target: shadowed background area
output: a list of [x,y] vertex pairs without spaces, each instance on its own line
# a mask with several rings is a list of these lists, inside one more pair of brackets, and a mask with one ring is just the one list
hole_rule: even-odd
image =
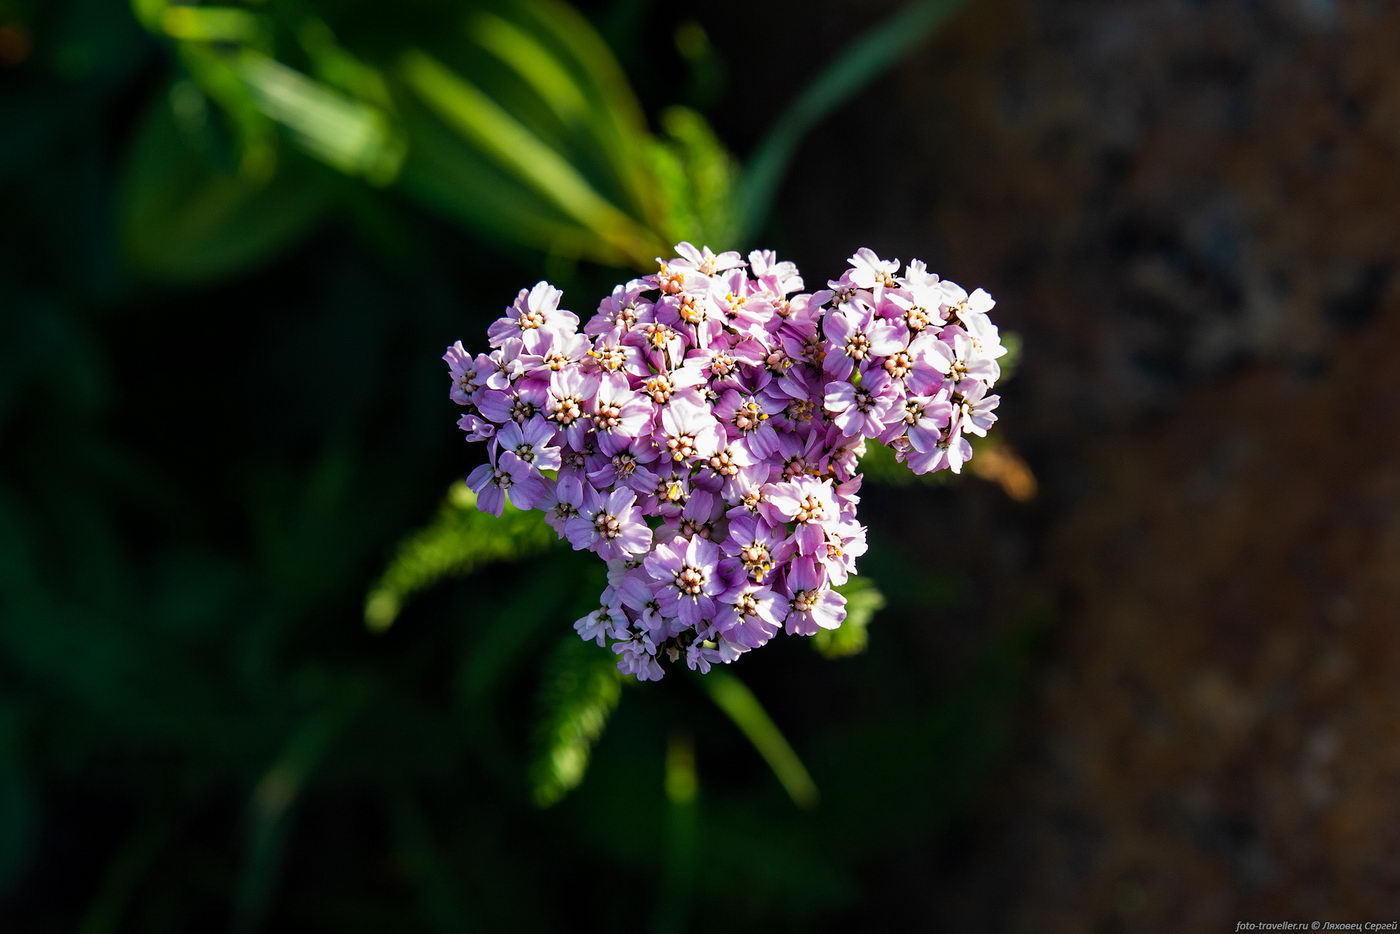
[[[210,3],[0,0],[0,295],[0,929],[19,931],[891,930],[1232,931],[1237,921],[1390,921],[1400,912],[1400,696],[1400,474],[1396,447],[1400,218],[1400,8],[1366,1],[718,3],[683,10],[642,2]],[[519,288],[548,276],[578,314],[677,240],[778,249],[816,284],[862,244],[990,291],[1021,348],[993,436],[960,479],[922,485],[873,465],[860,515],[871,530],[860,619],[841,640],[780,639],[709,681],[676,673],[657,685],[623,684],[569,629],[603,584],[594,562],[547,545],[534,516],[484,521],[453,484],[485,455],[460,441],[440,353],[455,338],[474,347]]]

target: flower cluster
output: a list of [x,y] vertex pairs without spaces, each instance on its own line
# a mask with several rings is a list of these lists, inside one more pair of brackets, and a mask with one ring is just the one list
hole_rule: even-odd
[[861,481],[858,463],[870,438],[889,446],[915,473],[960,468],[972,454],[967,435],[983,435],[996,419],[998,359],[1005,351],[987,314],[994,302],[981,288],[970,294],[912,260],[904,269],[861,248],[839,278],[809,294],[796,267],[766,251],[713,253],[682,242],[656,273],[616,287],[580,331],[578,315],[560,308],[561,292],[544,281],[521,293],[488,331],[491,352],[472,356],[458,341],[447,350],[452,399],[466,409],[459,422],[469,440],[486,442],[490,460],[467,478],[481,509],[500,515],[508,496],[515,507],[537,509],[574,549],[595,551],[607,564],[609,578],[598,608],[574,624],[582,638],[613,647],[622,670],[644,680],[662,677],[662,663],[680,660],[701,672],[765,644],[779,632],[805,636],[842,625],[845,600],[835,589],[846,582],[866,548],[865,529],[855,519]]

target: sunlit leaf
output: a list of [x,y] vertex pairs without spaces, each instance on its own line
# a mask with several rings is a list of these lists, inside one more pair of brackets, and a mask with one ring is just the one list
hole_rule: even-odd
[[446,215],[500,245],[523,245],[555,254],[617,264],[628,261],[538,193],[508,173],[447,126],[423,104],[408,97],[400,103],[399,114],[408,144],[408,153],[400,175],[400,186],[424,205]]
[[[234,60],[212,46],[195,43],[182,43],[179,48],[181,61],[190,75],[190,81],[176,81],[171,97],[182,126],[189,136],[200,130],[207,135],[213,130],[224,129],[231,138],[233,147],[227,158],[219,158],[218,163],[236,167],[240,175],[253,182],[267,183],[276,171],[280,161],[281,141],[276,123],[258,104],[248,84],[234,67]],[[205,100],[218,104],[218,114],[211,114]]]
[[155,20],[159,28],[172,38],[179,40],[207,42],[247,42],[259,39],[265,34],[262,22],[254,13],[233,7],[200,7],[180,5],[168,6],[161,10]]
[[448,497],[435,520],[403,541],[382,576],[370,590],[365,605],[365,620],[370,630],[381,631],[393,624],[408,597],[447,576],[467,574],[492,562],[515,559],[543,551],[556,543],[554,532],[538,514],[508,506],[500,518],[476,509],[476,496],[462,481],[449,490]]
[[483,48],[508,65],[537,92],[541,99],[547,103],[562,123],[569,124],[579,121],[585,114],[588,104],[580,90],[555,57],[533,36],[508,20],[485,11],[478,11],[471,15],[469,28],[473,39]]
[[381,72],[350,53],[337,39],[330,27],[324,20],[312,18],[304,21],[296,30],[297,41],[310,59],[315,76],[333,87],[381,108],[389,108],[390,98],[386,80]]
[[868,644],[868,627],[875,614],[887,604],[885,598],[873,581],[864,577],[853,577],[845,584],[835,589],[846,598],[846,616],[840,627],[834,630],[819,630],[811,639],[813,647],[827,658],[839,658],[862,653]]
[[657,934],[684,931],[697,885],[697,864],[700,824],[699,785],[693,740],[688,732],[676,732],[668,740],[664,766],[664,784],[667,802],[665,850],[660,874],[656,916],[651,930]]
[[734,161],[701,115],[687,108],[671,107],[661,114],[665,137],[653,143],[651,154],[652,172],[658,182],[669,241],[687,240],[717,244],[729,242],[733,219],[731,199],[736,171]]
[[616,183],[626,192],[625,203],[655,228],[660,220],[660,206],[646,160],[648,135],[642,109],[623,70],[611,50],[586,17],[570,4],[551,0],[532,0],[510,5],[522,28],[546,46],[568,73],[589,104],[589,118],[583,128],[599,152],[605,153]]
[[343,94],[258,52],[246,50],[240,54],[234,67],[248,86],[258,107],[269,117],[290,130],[297,141],[311,154],[344,172],[361,175],[379,183],[392,181],[403,159],[403,145],[382,111]]
[[461,74],[455,72],[425,52],[414,50],[404,54],[399,71],[405,82],[448,123],[503,168],[529,186],[616,251],[619,257],[647,263],[658,249],[655,236],[599,195],[568,161],[541,140]]

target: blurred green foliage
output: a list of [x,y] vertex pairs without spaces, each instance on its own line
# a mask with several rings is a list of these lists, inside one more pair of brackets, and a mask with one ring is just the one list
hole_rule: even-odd
[[[589,294],[649,260],[678,238],[726,245],[761,227],[792,146],[772,138],[740,165],[694,106],[716,99],[726,75],[698,21],[666,22],[684,92],[646,118],[613,51],[577,9],[545,0],[469,4],[287,0],[229,3],[2,0],[0,190],[12,239],[0,256],[0,730],[0,916],[5,930],[558,930],[565,927],[707,929],[705,870],[740,859],[751,884],[724,908],[727,929],[809,928],[852,912],[871,861],[947,826],[1000,754],[1034,625],[989,644],[979,668],[953,685],[911,679],[898,637],[866,641],[867,624],[881,606],[894,632],[957,604],[955,581],[910,571],[907,557],[875,547],[863,567],[889,589],[853,582],[847,626],[811,642],[836,665],[775,646],[768,666],[635,688],[620,682],[609,655],[567,633],[599,589],[594,564],[558,547],[537,516],[484,517],[454,477],[464,472],[437,355],[450,338],[477,332],[541,265],[574,294]],[[953,8],[921,1],[863,41],[853,41],[777,128],[794,142]],[[620,899],[608,879],[655,879]]]
[[583,780],[593,745],[601,735],[607,719],[618,703],[622,679],[613,657],[567,633],[545,664],[537,732],[538,738],[530,776],[535,800],[540,805],[554,804]]
[[[146,28],[174,45],[180,65],[164,98],[155,101],[128,171],[124,229],[131,258],[146,272],[175,280],[217,275],[269,255],[345,195],[344,186],[307,166],[306,157],[370,187],[394,187],[498,244],[512,243],[565,258],[643,267],[681,238],[727,241],[733,169],[727,153],[698,113],[677,106],[662,116],[663,137],[651,136],[627,80],[606,44],[576,10],[555,0],[505,0],[439,9],[409,38],[387,37],[382,23],[357,16],[354,4],[267,3],[245,7],[185,4],[168,0],[133,0],[134,13]],[[182,254],[159,249],[172,233],[181,236]],[[179,173],[168,172],[172,155],[178,156]]]

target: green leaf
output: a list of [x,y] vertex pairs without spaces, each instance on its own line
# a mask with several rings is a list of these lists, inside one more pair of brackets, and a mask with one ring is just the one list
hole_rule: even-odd
[[349,52],[339,41],[329,25],[323,20],[309,17],[296,28],[296,40],[309,59],[312,71],[318,79],[350,95],[387,111],[391,101],[386,79],[380,71]]
[[720,142],[703,116],[688,108],[672,107],[663,112],[661,120],[667,138],[653,142],[650,153],[652,170],[661,192],[667,239],[671,241],[689,240],[717,245],[730,242],[733,221],[731,203],[736,168],[733,158]]
[[656,236],[598,194],[584,177],[567,160],[467,79],[421,50],[411,50],[402,56],[399,73],[408,86],[446,122],[505,170],[531,188],[606,244],[614,252],[614,261],[649,262],[658,249]]
[[648,168],[646,150],[649,139],[642,109],[617,59],[589,20],[572,5],[554,0],[527,0],[510,5],[513,15],[517,17],[523,30],[546,46],[568,73],[589,104],[589,116],[583,127],[595,150],[605,155],[616,184],[625,194],[624,201],[654,229],[660,229],[660,205]]
[[165,280],[187,282],[217,278],[249,267],[278,252],[309,229],[327,208],[330,193],[316,180],[289,164],[265,181],[214,166],[207,154],[212,148],[207,126],[180,127],[169,95],[162,95],[149,111],[128,157],[118,199],[122,243],[134,266],[147,275]]
[[812,638],[812,646],[825,657],[831,659],[850,656],[863,652],[868,644],[868,627],[875,613],[886,606],[885,596],[869,578],[853,577],[845,584],[835,589],[847,598],[846,616],[840,627],[834,630],[819,630]]
[[588,108],[588,102],[579,88],[556,57],[533,36],[510,21],[486,11],[476,11],[469,19],[469,30],[474,41],[512,69],[548,106],[562,124],[574,124],[580,122]]
[[294,138],[307,152],[342,172],[364,176],[377,183],[387,183],[396,176],[404,155],[403,144],[383,113],[377,108],[351,98],[259,52],[245,49],[236,59],[235,70],[247,85],[258,108],[271,119],[290,130]]
[[417,892],[422,911],[432,930],[440,932],[461,932],[471,929],[470,916],[462,902],[462,879],[456,877],[434,845],[431,827],[420,806],[407,792],[401,791],[393,795],[390,802],[392,819],[399,852],[417,884]]
[[819,799],[818,789],[802,762],[757,698],[737,677],[722,669],[715,669],[707,674],[698,676],[700,683],[714,703],[725,713],[751,743],[772,770],[780,783],[796,805],[804,809],[814,807]]
[[408,597],[449,575],[464,575],[493,562],[517,559],[544,551],[556,543],[556,536],[539,515],[508,505],[500,518],[476,509],[476,494],[460,481],[450,488],[446,501],[433,522],[404,540],[383,574],[370,590],[365,603],[365,622],[372,631],[383,631],[392,625]]
[[[198,134],[208,137],[214,130],[225,129],[233,144],[233,160],[220,158],[219,164],[236,165],[241,175],[250,180],[265,183],[270,180],[278,167],[281,146],[277,125],[258,105],[247,83],[233,67],[233,58],[217,50],[222,47],[183,42],[179,47],[180,59],[188,72],[190,80],[177,82],[171,97],[183,129],[192,140]],[[207,101],[217,102],[223,119],[216,124],[209,119]],[[216,153],[222,157],[223,137],[216,139]],[[213,147],[201,140],[198,150],[204,154]]]
[[167,844],[173,826],[167,801],[164,807],[148,807],[134,830],[107,864],[102,881],[78,928],[78,934],[109,934],[121,930],[121,923],[141,883],[150,871],[161,849]]
[[154,20],[159,29],[175,40],[206,42],[244,42],[261,40],[264,35],[263,23],[256,15],[248,11],[232,7],[197,7],[185,5],[165,7]]
[[621,679],[613,654],[571,635],[565,638],[545,666],[539,704],[540,714],[530,772],[532,794],[537,804],[543,807],[555,803],[581,782],[586,772],[592,748],[602,732],[620,697]]
[[699,784],[692,737],[686,732],[676,732],[668,740],[664,766],[664,785],[667,802],[665,843],[658,885],[657,910],[651,929],[656,934],[685,931],[695,893],[700,832]]
[[623,263],[624,259],[534,190],[521,183],[447,126],[424,104],[406,94],[397,106],[408,144],[408,154],[400,176],[400,186],[424,205],[478,231],[485,238],[498,244],[515,243],[559,255],[590,258],[607,263]]
[[490,696],[519,671],[535,662],[544,630],[556,627],[560,617],[580,613],[579,597],[599,590],[601,574],[583,554],[557,548],[532,562],[532,572],[553,586],[512,588],[472,622],[474,630],[469,649],[463,657],[459,680],[463,702],[467,711],[480,710],[491,701]]
[[807,133],[876,77],[894,65],[963,6],[968,0],[916,0],[846,46],[778,118],[750,158],[734,208],[739,221],[735,238],[741,242],[754,234],[765,222],[789,162]]
[[1020,333],[1008,331],[1001,334],[1002,343],[1006,349],[1006,354],[998,361],[1001,369],[1001,376],[999,382],[1004,383],[1012,377],[1018,369],[1022,360],[1023,343]]

